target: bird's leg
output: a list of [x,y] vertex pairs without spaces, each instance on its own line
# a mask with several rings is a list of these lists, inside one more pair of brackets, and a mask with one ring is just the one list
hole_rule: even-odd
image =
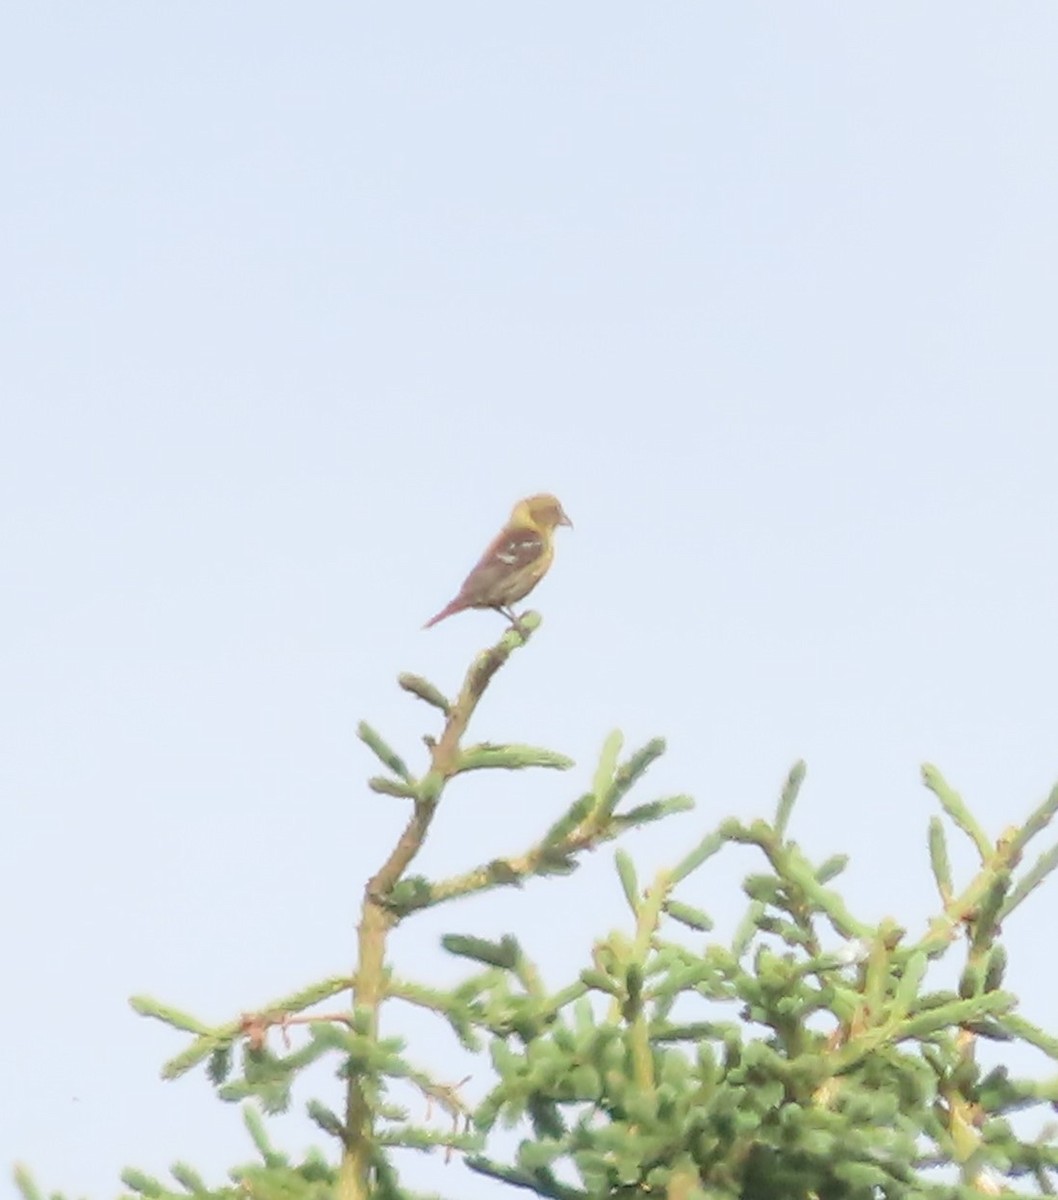
[[505,617],[523,638],[527,636],[527,632],[521,623],[520,617],[509,606],[495,605],[495,610]]

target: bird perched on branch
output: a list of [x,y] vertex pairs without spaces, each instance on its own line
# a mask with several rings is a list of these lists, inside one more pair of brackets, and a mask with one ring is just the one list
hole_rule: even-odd
[[516,504],[506,525],[493,540],[468,576],[454,599],[426,623],[427,628],[455,613],[468,609],[494,609],[517,625],[519,621],[510,606],[525,597],[545,575],[553,560],[553,534],[558,525],[572,526],[559,501],[551,494],[539,494],[527,498]]

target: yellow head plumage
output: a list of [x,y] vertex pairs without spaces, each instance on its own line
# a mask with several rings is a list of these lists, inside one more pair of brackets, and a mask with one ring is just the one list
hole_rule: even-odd
[[540,493],[529,497],[518,502],[512,511],[510,525],[516,527],[532,528],[542,531],[550,531],[561,525],[572,527],[572,523],[556,497],[547,493]]

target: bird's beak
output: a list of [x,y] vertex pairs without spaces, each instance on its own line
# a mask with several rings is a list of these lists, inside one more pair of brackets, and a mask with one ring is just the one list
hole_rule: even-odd
[[573,528],[573,522],[563,510],[560,510],[560,516],[557,524]]

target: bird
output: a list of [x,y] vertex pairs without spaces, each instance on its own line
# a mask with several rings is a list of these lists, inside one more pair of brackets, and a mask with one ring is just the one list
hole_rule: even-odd
[[520,622],[510,606],[527,596],[549,569],[553,558],[553,533],[558,526],[572,527],[572,522],[555,496],[544,492],[521,500],[514,507],[506,524],[489,545],[462,585],[456,597],[425,624],[425,629],[458,612],[470,609],[494,609],[517,626]]

